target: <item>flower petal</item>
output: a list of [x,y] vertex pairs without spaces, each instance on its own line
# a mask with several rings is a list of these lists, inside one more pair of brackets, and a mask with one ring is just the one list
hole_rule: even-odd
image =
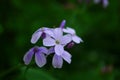
[[65,25],[66,21],[67,20],[63,20],[61,23],[59,28],[62,28],[63,29]]
[[65,29],[63,29],[63,32],[67,33],[74,34],[76,33],[74,29],[68,27]]
[[54,29],[54,37],[56,40],[60,40],[63,35],[62,29],[61,28],[58,28]]
[[81,38],[75,35],[72,37],[72,38],[75,43],[78,43],[83,42]]
[[72,37],[70,34],[66,34],[68,35],[64,35],[61,40],[61,44],[65,45],[69,43],[70,41],[71,43]]
[[42,34],[42,32],[37,30],[35,33],[34,32],[31,39],[31,43],[35,44],[41,36]]
[[43,39],[43,45],[46,46],[54,46],[55,44],[55,40],[50,37],[45,37],[47,38]]
[[44,54],[40,53],[35,53],[35,61],[36,63],[39,67],[43,67],[46,63],[46,58]]
[[53,30],[52,29],[48,29],[48,30],[43,31],[48,35],[52,37],[54,37]]
[[53,57],[52,64],[54,68],[62,68],[63,62],[63,61],[62,57],[55,54]]
[[64,51],[64,49],[62,45],[56,45],[55,48],[55,52],[57,55],[61,55]]
[[26,65],[28,65],[31,61],[34,54],[33,49],[33,48],[32,48],[24,55],[23,60]]
[[48,54],[55,53],[54,47],[51,47],[50,49],[49,47]]
[[64,60],[70,64],[71,62],[71,56],[72,58],[71,54],[70,54],[66,51],[64,51],[62,55],[61,55]]
[[48,49],[45,47],[40,47],[38,48],[41,53],[49,54],[48,53]]

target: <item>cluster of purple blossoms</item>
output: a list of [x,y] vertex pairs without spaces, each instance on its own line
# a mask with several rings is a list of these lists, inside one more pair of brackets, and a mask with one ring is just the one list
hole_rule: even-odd
[[[65,49],[64,51],[64,47],[70,48],[75,44],[73,43],[80,44],[78,43],[83,42],[81,38],[77,36],[75,30],[71,28],[67,27],[68,28],[64,28],[66,22],[67,21],[63,20],[60,25],[59,28],[45,28],[47,27],[40,28],[36,31],[33,34],[31,39],[31,43],[34,44],[40,39],[38,38],[42,38],[43,40],[43,44],[45,47],[41,46],[43,47],[36,46],[32,48],[24,55],[23,60],[26,65],[28,65],[31,61],[34,54],[35,56],[35,61],[38,67],[43,67],[47,62],[46,58],[47,58],[48,55],[54,54],[52,61],[52,64],[54,68],[62,68],[63,62],[64,59],[67,63],[71,64],[69,63],[71,63],[71,59],[72,55],[68,52]],[[49,49],[45,48],[48,47],[49,47]]]
[[[102,3],[103,7],[106,8],[109,4],[109,0],[93,0],[94,3],[97,4]],[[90,3],[91,1],[92,0],[78,0],[79,3],[83,2],[84,1],[86,2],[84,3]]]
[[108,6],[109,2],[108,0],[94,0],[94,3],[98,4],[98,3],[102,2],[104,8],[106,8]]

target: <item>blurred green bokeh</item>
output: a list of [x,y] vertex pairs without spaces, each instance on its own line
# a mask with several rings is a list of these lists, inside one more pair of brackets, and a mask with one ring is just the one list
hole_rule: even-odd
[[[120,80],[120,45],[120,5],[119,6],[120,1],[116,0],[109,0],[109,4],[107,8],[103,8],[102,4],[94,4],[92,0],[91,1],[90,3],[80,2],[77,0],[22,0],[0,0],[0,40],[1,44],[0,49],[0,59],[1,63],[0,68],[0,80]],[[51,61],[52,57],[48,58],[48,61],[46,65],[42,68],[37,67],[33,60],[33,64],[32,62],[29,66],[25,66],[23,62],[23,57],[26,52],[32,47],[34,46],[34,45],[30,43],[31,36],[35,30],[36,31],[39,28],[44,26],[47,27],[58,27],[63,19],[67,21],[66,25],[75,29],[78,35],[82,38],[84,42],[80,44],[76,45],[68,51],[72,54],[72,63],[68,65],[65,61],[62,69],[54,69],[52,66]],[[37,45],[42,46],[41,42],[38,42]]]

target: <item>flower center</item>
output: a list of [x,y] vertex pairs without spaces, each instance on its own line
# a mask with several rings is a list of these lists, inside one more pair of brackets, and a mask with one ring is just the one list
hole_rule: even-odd
[[60,43],[57,39],[56,42],[56,44],[59,44]]
[[39,51],[38,47],[36,46],[35,45],[34,49],[33,49],[35,53]]

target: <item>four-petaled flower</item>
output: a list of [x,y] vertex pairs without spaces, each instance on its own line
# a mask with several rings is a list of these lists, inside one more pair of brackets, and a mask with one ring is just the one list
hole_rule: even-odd
[[32,48],[24,55],[24,56],[23,60],[26,65],[28,65],[31,61],[34,54],[35,56],[35,60],[36,64],[40,67],[44,66],[46,63],[46,56],[44,56],[48,54],[48,52],[47,48],[43,47],[40,47],[36,46]]
[[39,28],[38,30],[34,32],[31,39],[31,43],[35,44],[38,40],[40,37],[45,38],[47,36],[51,35],[51,29],[50,28],[42,27],[44,28]]
[[54,29],[52,37],[47,37],[44,39],[43,40],[43,45],[46,46],[55,46],[55,52],[57,55],[61,55],[64,51],[64,46],[70,42],[71,42],[71,36],[68,34],[63,36],[63,33],[61,28],[57,28],[55,29]]
[[79,37],[77,36],[75,30],[71,28],[67,27],[66,29],[63,29],[63,32],[71,34],[72,39],[75,43],[79,43],[84,41]]
[[71,54],[70,54],[66,51],[62,51],[64,52],[60,55],[54,54],[52,62],[53,67],[56,68],[62,68],[63,63],[63,59],[70,64],[71,62],[71,56],[72,58]]
[[[63,59],[70,64],[71,62],[71,57],[73,56],[66,51],[62,51],[64,52],[60,55],[54,54],[52,62],[53,67],[56,68],[62,68],[63,63]],[[55,52],[54,47],[52,47],[48,50],[48,54],[56,53]]]

